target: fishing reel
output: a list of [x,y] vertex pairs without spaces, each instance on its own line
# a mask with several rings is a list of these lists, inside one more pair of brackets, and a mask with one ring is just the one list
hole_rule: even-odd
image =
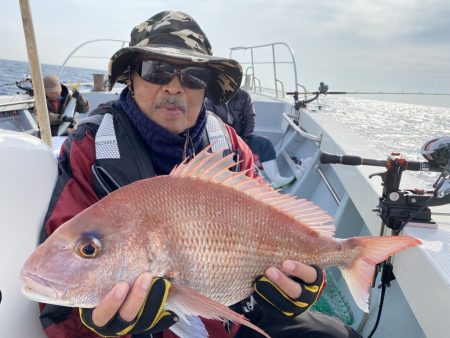
[[[328,91],[328,85],[324,84],[325,83],[321,81],[317,91],[313,92],[299,92],[298,91],[292,92],[286,92],[286,95],[291,95],[294,99],[294,108],[296,112],[295,116],[293,121],[298,125],[300,124],[300,109],[306,109],[307,104],[317,100],[320,95],[326,95]],[[303,94],[305,96],[304,99],[299,99],[299,94]],[[311,95],[313,96],[307,99],[307,95]],[[320,105],[319,108],[320,110]]]
[[442,138],[436,138],[429,141],[425,143],[422,147],[420,152],[423,157],[428,160],[429,163],[440,166],[445,168],[448,172],[450,164],[450,137],[446,137]]
[[[315,100],[320,96],[318,95],[326,95],[328,91],[328,85],[324,84],[324,82],[320,82],[318,89],[316,92],[304,92],[305,98],[302,100],[299,99],[299,94],[301,94],[297,91],[293,92],[286,92],[286,95],[290,95],[293,96],[294,100],[294,107],[297,111],[301,108],[306,108],[307,104],[314,101]],[[308,98],[306,98],[307,93],[308,94],[313,95],[312,97]]]
[[368,177],[380,176],[382,180],[383,192],[379,200],[378,207],[372,210],[377,212],[383,222],[388,228],[392,229],[393,235],[398,235],[405,225],[410,222],[434,224],[431,218],[431,211],[427,204],[433,196],[431,192],[420,189],[412,189],[400,190],[399,187],[403,172],[408,169],[408,161],[398,153],[392,153],[386,161],[386,172],[372,174]]
[[25,93],[31,96],[34,96],[34,92],[32,86],[32,80],[30,76],[29,75],[25,75],[24,79],[20,81],[16,81],[15,84],[18,88],[24,91],[25,91]]
[[422,147],[420,152],[423,157],[427,159],[430,164],[444,168],[441,174],[433,185],[436,191],[435,195],[439,198],[442,198],[450,193],[450,174],[449,176],[450,168],[450,137],[446,137],[442,138],[436,138],[429,141],[425,143]]

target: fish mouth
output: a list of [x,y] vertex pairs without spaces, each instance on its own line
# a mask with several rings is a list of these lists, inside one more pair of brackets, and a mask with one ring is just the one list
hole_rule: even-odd
[[22,293],[31,299],[38,301],[47,300],[53,300],[60,299],[64,296],[68,289],[65,285],[39,277],[39,276],[25,271],[21,274],[20,278],[23,285],[22,289]]

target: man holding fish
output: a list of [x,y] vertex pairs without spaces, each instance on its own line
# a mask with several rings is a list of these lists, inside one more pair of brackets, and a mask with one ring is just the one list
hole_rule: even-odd
[[[213,152],[235,161],[214,169],[214,177],[228,177],[222,181],[248,180],[255,190],[262,189],[269,194],[278,194],[254,177],[252,152],[231,127],[225,125],[215,116],[207,112],[203,104],[205,96],[217,105],[229,100],[240,86],[242,75],[241,65],[234,60],[212,56],[210,43],[197,23],[185,13],[167,11],[158,14],[132,29],[130,45],[115,52],[109,64],[109,89],[118,81],[127,85],[116,102],[102,105],[71,134],[63,147],[59,162],[60,175],[53,194],[42,233],[42,241],[48,239],[27,262],[22,273],[25,294],[41,303],[41,321],[48,337],[96,337],[100,336],[155,337],[261,337],[263,330],[273,337],[360,337],[354,331],[337,320],[321,314],[306,311],[319,297],[327,281],[321,269],[293,260],[285,260],[277,267],[269,260],[253,284],[250,279],[243,289],[223,296],[191,294],[188,288],[202,290],[202,265],[192,272],[195,280],[180,278],[184,273],[165,270],[166,256],[162,254],[154,256],[150,267],[140,262],[140,255],[127,250],[130,246],[143,256],[147,255],[142,233],[136,235],[133,228],[140,224],[142,215],[130,221],[139,206],[116,194],[129,184],[151,177],[167,175],[178,165],[180,171],[170,176],[202,175],[205,164],[217,158],[204,152],[210,145]],[[63,255],[67,252],[92,265],[90,269],[71,257],[57,262],[54,254],[44,253],[47,243],[56,240]],[[116,240],[110,241],[107,234],[95,229],[95,223],[106,216],[114,224],[133,223],[129,229],[121,229],[119,225],[109,233]],[[66,239],[78,229],[77,223],[83,216],[93,228],[83,228],[73,250],[64,244]],[[196,227],[197,218],[184,216],[186,234]],[[205,297],[220,301],[248,318],[250,322]],[[229,273],[225,285],[218,279],[219,291],[239,277]],[[182,312],[187,308],[195,308],[202,319]],[[106,207],[111,196],[116,196],[117,207]],[[185,162],[200,153],[202,162]],[[124,244],[114,255],[109,250],[116,247],[118,241]],[[320,214],[321,226],[329,220],[329,216]],[[174,284],[177,280],[184,280],[185,289]],[[43,270],[54,276],[46,280],[43,275]],[[165,229],[168,240],[176,235]],[[166,240],[160,240],[158,246],[167,246]],[[179,209],[183,209],[181,189]],[[214,288],[206,278],[206,288]],[[248,175],[233,173],[238,169]],[[191,264],[185,260],[182,269]],[[236,324],[217,319],[229,319]],[[163,271],[161,275],[148,272]],[[211,248],[219,251],[219,244]],[[223,266],[228,264],[224,257]],[[182,173],[184,167],[189,173]]]

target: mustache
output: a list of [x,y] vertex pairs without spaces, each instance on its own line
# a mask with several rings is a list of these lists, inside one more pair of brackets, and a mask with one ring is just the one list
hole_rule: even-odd
[[182,111],[184,114],[187,110],[187,105],[186,105],[182,102],[180,102],[177,98],[170,96],[157,100],[154,104],[154,109],[158,109],[163,107],[167,105],[174,106],[178,109]]

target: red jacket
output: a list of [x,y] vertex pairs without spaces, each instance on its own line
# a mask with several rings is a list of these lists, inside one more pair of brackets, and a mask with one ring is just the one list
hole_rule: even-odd
[[[80,126],[66,141],[61,150],[59,165],[59,177],[54,190],[44,226],[44,237],[54,232],[59,226],[99,200],[93,185],[94,180],[91,168],[95,160],[95,138],[91,129]],[[74,307],[68,315],[49,320],[41,320],[45,329],[47,336],[51,338],[96,338],[100,337],[85,327],[80,321],[78,309]],[[252,169],[254,165],[253,157],[249,148],[237,135],[231,127],[226,126],[232,145],[233,150],[238,150],[240,154],[240,170]],[[237,324],[232,326],[232,333],[228,333],[221,321],[204,320],[207,329],[211,337],[217,338],[228,337],[233,337],[238,328]],[[171,331],[166,330],[158,337],[171,338],[176,337]],[[247,175],[254,177],[254,170],[249,170]],[[141,156],[149,156],[147,152]]]

